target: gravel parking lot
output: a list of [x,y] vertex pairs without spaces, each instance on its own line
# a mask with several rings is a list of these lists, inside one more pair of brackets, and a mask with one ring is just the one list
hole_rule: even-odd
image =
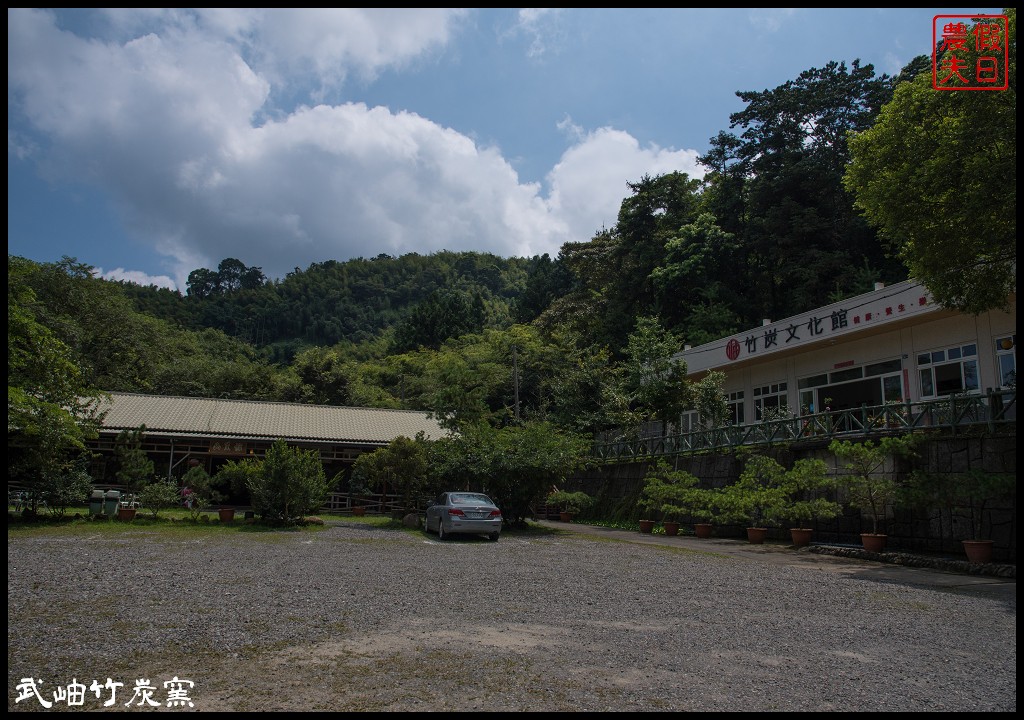
[[[1016,711],[1016,597],[1014,580],[961,577],[909,568],[874,568],[846,557],[780,562],[780,557],[659,545],[541,528],[524,534],[506,533],[497,544],[473,537],[440,542],[432,535],[342,519],[316,531],[193,535],[133,529],[120,534],[90,532],[88,528],[8,534],[8,709],[42,710],[41,698],[55,710],[296,711]],[[56,688],[95,682],[80,706],[54,697]],[[138,680],[153,688],[148,705]]]

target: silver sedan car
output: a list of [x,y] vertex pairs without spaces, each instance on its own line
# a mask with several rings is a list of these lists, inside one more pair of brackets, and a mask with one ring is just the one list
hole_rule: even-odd
[[446,492],[439,495],[426,510],[425,525],[426,532],[437,532],[439,540],[443,540],[454,534],[486,534],[490,540],[495,541],[499,539],[502,526],[502,512],[489,497],[481,493],[469,492]]

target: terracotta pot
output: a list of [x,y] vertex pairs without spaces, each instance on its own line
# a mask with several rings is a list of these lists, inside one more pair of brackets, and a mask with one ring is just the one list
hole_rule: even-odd
[[813,529],[807,528],[791,528],[790,531],[792,540],[792,544],[796,547],[804,547],[810,544],[813,533]]
[[979,564],[991,563],[992,558],[993,540],[962,540],[964,550],[969,562]]
[[749,544],[763,544],[767,535],[767,528],[759,527],[751,527],[746,529]]
[[572,522],[574,517],[574,513],[564,511],[560,511],[559,517],[562,522]]
[[352,508],[353,515],[361,517],[365,515],[366,508],[362,506],[357,506]]
[[680,523],[671,521],[665,521],[664,524],[665,534],[668,536],[677,536],[680,528]]
[[709,523],[696,523],[694,526],[695,534],[697,538],[704,539],[711,538],[713,525]]
[[861,536],[863,546],[866,551],[873,552],[883,552],[886,546],[887,538],[887,534],[862,533]]
[[135,508],[119,507],[117,511],[117,519],[121,521],[130,521],[134,520],[137,512]]
[[222,508],[218,510],[220,521],[223,523],[228,523],[233,522],[235,512],[235,508]]
[[653,532],[655,521],[651,520],[639,520],[640,528],[641,533],[649,534]]

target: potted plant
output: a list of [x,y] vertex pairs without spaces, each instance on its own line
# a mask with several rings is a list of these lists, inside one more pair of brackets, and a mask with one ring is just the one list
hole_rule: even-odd
[[594,504],[594,499],[586,493],[581,491],[574,492],[570,492],[562,490],[553,490],[547,497],[547,503],[556,506],[559,510],[561,520],[565,522],[572,522],[576,515],[590,508]]
[[962,473],[928,473],[917,471],[911,475],[912,494],[929,507],[944,507],[951,511],[963,510],[966,514],[968,537],[960,540],[969,562],[981,564],[991,562],[993,542],[988,535],[992,525],[985,523],[986,510],[993,501],[1006,497],[1014,493],[1016,485],[1015,476],[1008,473],[995,473],[975,469]]
[[[714,517],[715,509],[711,492],[697,487],[699,479],[691,473],[680,470],[673,471],[665,461],[659,461],[648,473],[644,480],[644,484],[639,505],[642,509],[647,510],[651,517],[660,516],[663,521],[674,523],[683,517],[691,517],[695,522],[695,532],[698,537],[710,537],[710,520]],[[651,532],[656,521],[655,519],[641,519],[641,532]]]
[[775,459],[763,455],[752,455],[747,458],[744,468],[737,481],[723,488],[717,496],[719,519],[725,522],[745,522],[749,543],[762,544],[767,536],[768,525],[774,523],[780,507],[785,499],[785,492],[782,487],[782,479],[786,471]]
[[889,509],[899,497],[901,490],[892,472],[885,471],[884,464],[888,458],[908,454],[910,450],[909,440],[899,437],[886,437],[877,444],[870,440],[861,443],[833,440],[828,448],[836,457],[840,466],[850,472],[841,477],[840,481],[849,503],[871,517],[872,529],[871,533],[860,533],[864,549],[873,552],[882,552],[886,547],[887,535],[879,532],[879,523],[886,518]]
[[842,506],[837,502],[822,496],[823,492],[835,487],[835,479],[829,475],[827,463],[819,459],[803,459],[795,462],[792,468],[781,475],[781,487],[784,493],[783,501],[773,511],[777,523],[790,523],[790,534],[793,545],[799,548],[808,545],[813,535],[813,527],[809,527],[812,521],[836,518],[842,511]]

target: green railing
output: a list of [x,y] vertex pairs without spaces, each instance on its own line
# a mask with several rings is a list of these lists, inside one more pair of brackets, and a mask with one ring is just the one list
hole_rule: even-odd
[[592,454],[601,461],[609,462],[728,449],[743,446],[809,442],[827,442],[834,438],[870,437],[911,432],[927,429],[943,429],[955,433],[982,426],[993,432],[999,426],[1016,422],[1016,390],[991,391],[983,395],[955,395],[939,400],[896,403],[845,410],[775,418],[747,425],[733,425],[663,436],[595,442]]

